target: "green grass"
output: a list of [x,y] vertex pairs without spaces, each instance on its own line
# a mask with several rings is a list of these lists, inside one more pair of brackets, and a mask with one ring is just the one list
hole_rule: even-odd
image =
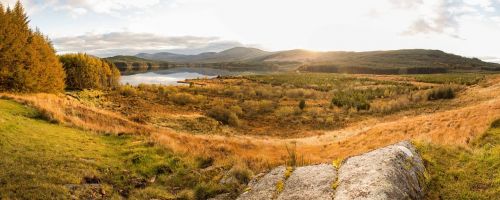
[[463,73],[461,74],[428,74],[414,75],[410,75],[407,77],[412,77],[416,79],[417,81],[422,82],[430,83],[445,84],[457,84],[471,86],[469,85],[474,85],[478,83],[482,80],[484,80],[484,75],[478,74],[467,73]]
[[286,85],[290,85],[299,88],[308,88],[320,90],[324,91],[328,91],[333,89],[346,88],[350,88],[358,86],[390,85],[395,86],[405,86],[407,87],[412,85],[395,82],[377,80],[366,78],[360,78],[349,75],[329,73],[273,73],[275,74],[256,75],[252,75],[246,76],[246,78],[262,83],[282,86]]
[[486,133],[476,140],[470,142],[470,149],[445,146],[440,146],[428,144],[419,144],[418,148],[423,158],[428,174],[428,190],[427,199],[498,199],[500,195],[500,120],[497,120]]
[[[170,199],[180,195],[185,196],[186,191],[193,193],[200,183],[204,182],[211,183],[213,176],[201,173],[192,173],[196,168],[194,163],[170,151],[147,142],[146,137],[102,135],[49,123],[40,119],[37,110],[6,100],[0,100],[0,199],[51,199],[92,198],[104,196],[106,198],[127,197],[133,199]],[[204,196],[212,196],[225,190],[220,186],[207,188],[208,193]],[[98,180],[99,184],[94,189],[92,185],[85,184],[85,178]]]

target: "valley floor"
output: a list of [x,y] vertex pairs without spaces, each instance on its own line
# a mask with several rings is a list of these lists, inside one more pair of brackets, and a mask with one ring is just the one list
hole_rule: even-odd
[[[168,199],[178,197],[205,198],[216,194],[241,190],[251,173],[247,169],[256,173],[284,163],[308,164],[319,163],[328,163],[404,140],[411,140],[417,143],[429,170],[429,199],[464,198],[485,199],[499,195],[498,190],[499,176],[488,171],[500,171],[500,162],[496,140],[498,128],[489,129],[492,122],[500,118],[500,76],[492,75],[480,83],[468,86],[452,100],[441,100],[417,107],[390,113],[369,115],[357,114],[350,116],[356,119],[336,128],[326,128],[318,130],[304,129],[302,134],[289,136],[235,133],[235,130],[254,130],[251,123],[245,124],[252,129],[241,129],[215,123],[213,132],[209,134],[157,124],[154,119],[147,117],[138,117],[134,109],[139,109],[143,102],[140,96],[117,97],[118,101],[105,101],[92,95],[57,95],[39,94],[33,95],[3,94],[4,98],[12,100],[0,100],[0,154],[0,168],[5,169],[0,174],[0,193],[6,197],[34,198],[41,192],[47,195],[80,195],[81,190],[91,190],[89,194],[110,196],[153,197]],[[168,113],[189,118],[205,117],[196,107],[181,107],[167,104]],[[244,177],[233,184],[220,185],[220,181],[228,176],[228,171],[237,171],[235,177]],[[377,76],[376,79],[398,81],[399,76]],[[463,173],[475,171],[482,174],[475,179]],[[99,188],[92,188],[95,176],[99,177]],[[492,135],[486,144],[478,138],[488,137]],[[321,107],[322,101],[318,100],[311,105]],[[466,192],[458,193],[451,187],[459,188]],[[489,182],[483,173],[493,178]],[[14,101],[20,102],[30,107],[22,106]],[[305,126],[315,126],[304,121]],[[50,124],[45,119],[59,124]],[[454,181],[459,185],[447,184]],[[465,180],[464,184],[459,184],[460,180]],[[20,195],[19,191],[29,191]],[[440,159],[445,154],[447,159]]]

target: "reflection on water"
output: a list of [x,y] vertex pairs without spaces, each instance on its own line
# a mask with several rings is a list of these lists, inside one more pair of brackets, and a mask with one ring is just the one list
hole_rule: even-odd
[[182,67],[180,68],[176,68],[161,70],[144,72],[130,75],[122,75],[121,79],[121,83],[124,84],[137,85],[141,83],[150,84],[175,85],[179,85],[178,81],[183,81],[187,79],[208,78],[213,78],[219,75],[233,75],[236,73],[225,70],[206,68],[190,68]]

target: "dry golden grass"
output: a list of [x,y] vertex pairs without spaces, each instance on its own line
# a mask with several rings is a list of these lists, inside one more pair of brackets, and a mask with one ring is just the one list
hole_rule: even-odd
[[255,170],[260,170],[269,168],[277,165],[286,158],[281,155],[285,154],[285,147],[279,147],[275,145],[265,145],[261,143],[254,143],[251,138],[244,139],[221,136],[199,136],[186,133],[182,133],[174,132],[169,129],[160,129],[135,123],[116,113],[102,110],[84,105],[71,97],[63,95],[47,94],[42,93],[38,94],[12,94],[2,93],[0,98],[9,99],[27,105],[31,106],[38,110],[44,119],[65,125],[98,132],[120,134],[120,133],[131,134],[142,134],[149,133],[151,136],[151,141],[156,142],[178,153],[184,154],[189,157],[208,156],[215,158],[218,163],[222,165],[229,164],[243,163]]
[[[453,101],[467,103],[460,107],[445,111],[393,119],[389,121],[368,120],[367,122],[372,124],[363,124],[318,136],[292,139],[281,139],[270,137],[244,136],[195,136],[189,135],[181,136],[177,134],[166,136],[158,135],[156,139],[169,146],[176,146],[176,149],[183,149],[187,152],[200,150],[210,154],[222,156],[229,155],[234,155],[242,160],[247,160],[252,168],[260,168],[284,163],[287,158],[286,144],[297,143],[297,154],[305,159],[306,163],[330,162],[333,160],[359,154],[394,143],[404,140],[416,140],[445,145],[457,145],[466,147],[468,142],[485,132],[493,120],[500,118],[500,77],[492,77],[487,86],[477,86],[470,88]],[[476,101],[470,101],[470,94],[475,94]],[[182,139],[171,139],[182,136]]]
[[47,94],[24,95],[2,94],[2,96],[30,105],[48,114],[52,118],[61,123],[101,132],[124,133],[142,133],[146,130],[151,133],[151,140],[185,156],[208,156],[216,159],[216,165],[243,164],[256,171],[267,169],[285,163],[289,157],[285,146],[296,143],[297,156],[303,159],[302,163],[324,163],[358,154],[404,140],[417,140],[446,145],[457,145],[466,147],[467,143],[485,131],[493,120],[500,118],[500,76],[493,76],[485,85],[471,87],[453,101],[457,103],[465,102],[461,106],[448,110],[401,118],[395,117],[388,121],[382,121],[378,119],[369,119],[352,127],[323,134],[309,137],[286,139],[273,137],[240,135],[195,135],[188,133],[176,132],[169,129],[154,128],[132,122],[118,114],[101,110],[83,105],[77,101],[67,97]]
[[118,134],[122,133],[133,134],[143,134],[148,132],[149,128],[130,121],[127,119],[117,114],[99,109],[86,106],[68,96],[61,95],[40,93],[38,94],[7,94],[0,94],[0,98],[10,99],[23,104],[31,106],[39,110],[41,117],[49,121],[65,125],[98,132],[111,133]]

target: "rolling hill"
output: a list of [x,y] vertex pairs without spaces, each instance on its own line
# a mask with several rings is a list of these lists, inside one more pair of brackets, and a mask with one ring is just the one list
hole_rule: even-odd
[[238,66],[244,65],[246,70],[256,68],[260,69],[264,65],[273,65],[268,69],[277,70],[296,70],[318,72],[355,73],[382,74],[398,74],[439,73],[443,73],[451,71],[500,71],[500,64],[496,63],[485,62],[476,58],[469,58],[444,52],[439,50],[413,49],[394,50],[386,51],[352,52],[340,51],[322,52],[318,52],[303,50],[293,50],[273,52],[264,51],[256,48],[236,47],[220,52],[208,52],[195,55],[184,55],[165,52],[152,54],[142,53],[135,56],[116,56],[108,59],[115,63],[120,69],[129,68],[142,68],[136,66],[158,66],[160,67],[171,66],[167,63],[188,64],[202,67],[239,68]]
[[259,49],[253,48],[240,47],[236,47],[220,52],[207,52],[195,55],[189,55],[175,54],[166,52],[162,52],[153,54],[141,53],[135,56],[139,58],[155,60],[162,61],[174,62],[191,63],[195,62],[200,63],[213,63],[232,62],[247,61],[263,57],[267,55],[271,55],[273,53],[264,51]]

